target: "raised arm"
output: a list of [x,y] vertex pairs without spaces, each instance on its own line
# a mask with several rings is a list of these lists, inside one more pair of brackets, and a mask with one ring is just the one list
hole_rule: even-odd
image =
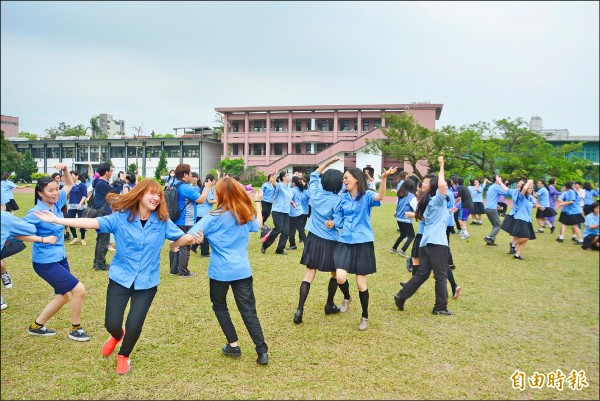
[[380,201],[384,199],[385,195],[386,189],[387,176],[393,174],[397,171],[397,167],[392,167],[387,170],[384,169],[383,173],[382,173],[379,191],[375,196],[374,198],[376,201]]
[[439,165],[440,163],[440,168],[438,176],[438,190],[440,194],[440,195],[445,196],[447,192],[448,188],[448,186],[445,179],[444,162],[444,157],[439,155],[438,159]]
[[505,193],[508,191],[508,188],[504,183],[502,179],[498,174],[496,177],[496,182],[502,189]]
[[33,214],[38,218],[43,221],[51,223],[58,224],[70,227],[88,229],[99,229],[100,227],[97,218],[59,218],[53,213],[48,210],[43,210],[41,211],[34,211]]
[[63,172],[63,179],[64,184],[62,189],[64,190],[67,195],[69,194],[74,184],[72,177],[65,163],[60,163],[54,166],[54,168],[58,170],[62,170]]
[[318,167],[316,171],[317,172],[321,174],[332,164],[333,164],[338,161],[341,160],[338,156],[336,156],[331,159],[327,161]]
[[256,219],[259,224],[260,229],[261,228],[263,227],[262,208],[262,204],[261,202],[263,197],[263,193],[261,189],[258,189],[254,194],[254,198],[256,213]]

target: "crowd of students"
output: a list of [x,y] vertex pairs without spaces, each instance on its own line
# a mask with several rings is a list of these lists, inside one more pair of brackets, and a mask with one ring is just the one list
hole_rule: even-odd
[[[93,269],[108,271],[109,281],[106,294],[105,325],[109,335],[100,352],[108,358],[121,342],[117,357],[117,374],[126,374],[131,368],[130,355],[141,334],[143,325],[160,283],[160,252],[165,239],[170,240],[169,261],[171,274],[184,278],[196,275],[189,270],[190,250],[209,258],[208,269],[211,303],[226,340],[221,352],[226,356],[241,357],[238,335],[229,314],[226,297],[231,286],[238,310],[255,345],[258,365],[269,364],[268,349],[257,313],[248,250],[252,232],[259,232],[271,215],[274,227],[260,240],[262,254],[278,239],[275,254],[286,255],[297,248],[296,237],[303,246],[300,263],[306,267],[299,289],[298,305],[292,321],[297,324],[303,323],[305,304],[317,271],[328,272],[330,276],[324,308],[325,314],[346,313],[352,300],[347,274],[355,275],[361,312],[358,330],[367,330],[369,323],[369,291],[366,278],[377,271],[371,211],[385,198],[387,177],[396,173],[397,168],[383,169],[379,189],[370,188],[370,176],[358,168],[349,168],[343,172],[330,167],[341,159],[334,157],[317,168],[308,179],[299,173],[273,172],[259,190],[255,191],[229,176],[218,178],[209,173],[203,180],[185,164],[180,164],[165,177],[168,185],[177,191],[179,216],[171,221],[162,186],[152,179],[137,180],[134,174],[121,174],[111,184],[112,168],[107,162],[99,165],[96,179],[90,180],[86,173],[69,172],[64,164],[55,165],[59,178],[43,177],[36,183],[34,207],[21,220],[10,214],[19,207],[8,194],[14,186],[2,185],[2,281],[6,288],[12,287],[12,280],[6,271],[4,259],[23,249],[21,240],[33,242],[32,261],[34,271],[54,289],[55,296],[28,327],[28,334],[48,337],[57,333],[45,325],[65,304],[70,303],[71,325],[68,337],[76,341],[91,340],[81,324],[85,287],[71,272],[65,248],[65,226],[71,229],[71,245],[85,245],[85,230],[96,229],[97,237]],[[566,229],[571,226],[574,241],[586,250],[599,249],[597,191],[589,183],[565,182],[560,192],[556,189],[554,180],[538,180],[535,194],[533,180],[522,179],[510,190],[499,175],[481,181],[473,178],[467,188],[462,177],[445,177],[444,158],[439,156],[439,173],[426,175],[422,181],[403,172],[396,190],[397,198],[395,216],[400,234],[390,249],[392,253],[405,257],[412,278],[401,286],[393,301],[399,310],[404,310],[406,302],[434,272],[435,287],[434,315],[449,315],[447,282],[451,285],[453,299],[458,299],[462,292],[453,275],[454,262],[449,239],[456,225],[463,240],[470,237],[467,226],[469,216],[473,216],[471,225],[480,225],[485,213],[493,229],[484,239],[487,246],[495,246],[498,233],[504,229],[511,237],[509,254],[521,261],[526,244],[547,228],[553,233],[556,207],[561,208],[559,242],[563,242]],[[92,195],[99,213],[97,218],[84,218],[80,213]],[[111,234],[118,245],[111,264],[105,262]],[[502,222],[502,197],[512,198],[513,206]],[[339,306],[333,301],[338,287],[344,296]],[[536,232],[531,215],[534,207],[538,228]]]

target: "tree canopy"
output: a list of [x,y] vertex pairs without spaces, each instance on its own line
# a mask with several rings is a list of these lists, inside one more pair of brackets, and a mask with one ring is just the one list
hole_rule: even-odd
[[17,170],[18,167],[21,163],[23,155],[17,151],[14,145],[5,137],[4,132],[0,130],[0,136],[1,140],[0,147],[0,172],[7,172],[11,173]]
[[54,139],[58,136],[85,136],[85,127],[81,124],[77,125],[73,127],[64,123],[65,122],[60,122],[58,127],[52,127],[45,130],[46,134],[51,138]]
[[224,174],[228,174],[231,176],[241,176],[244,171],[245,161],[241,158],[231,159],[228,157],[219,162],[218,166],[220,171]]
[[31,183],[32,179],[32,174],[37,172],[38,168],[37,163],[33,157],[31,152],[28,148],[24,153],[22,161],[16,169],[16,174],[17,180],[23,180],[26,182]]

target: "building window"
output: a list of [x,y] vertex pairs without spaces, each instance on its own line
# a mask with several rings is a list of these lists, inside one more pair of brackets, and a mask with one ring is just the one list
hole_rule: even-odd
[[313,152],[312,153],[312,148],[313,148],[311,143],[307,143],[305,148],[306,150],[306,154],[312,154]]
[[295,153],[297,154],[301,154],[302,152],[302,145],[300,144],[295,144]]
[[59,148],[57,147],[48,147],[47,150],[47,158],[59,158]]
[[332,145],[328,143],[317,143],[316,150],[318,152],[320,152],[324,150],[328,147]]
[[302,120],[298,120],[300,119],[296,120],[295,125],[295,130],[298,131],[302,131]]
[[239,153],[239,144],[232,144],[232,155],[238,155]]
[[147,158],[156,157],[160,157],[161,150],[161,146],[147,146],[146,149],[146,156]]
[[183,157],[199,157],[199,146],[185,146],[184,144],[183,149]]
[[44,148],[32,148],[31,152],[33,158],[38,158],[43,159],[44,157]]
[[95,145],[91,145],[90,148],[90,161],[94,162],[99,161],[100,161],[99,156],[99,147]]
[[[164,148],[166,152],[166,156],[169,158],[176,158],[180,157],[180,147],[178,146],[165,146]],[[130,148],[130,152],[131,150],[131,146]]]
[[239,123],[238,121],[234,121],[233,124],[233,132],[239,132]]
[[76,161],[87,161],[89,160],[88,155],[88,147],[86,146],[79,146],[77,149],[77,154]]
[[345,119],[344,119],[340,121],[340,130],[343,131],[349,131],[349,120]]
[[273,145],[274,151],[274,155],[282,155],[283,153],[283,144],[277,144],[277,143]]
[[378,128],[381,127],[381,119],[375,119],[374,122],[374,128]]
[[74,158],[74,153],[75,148],[73,147],[64,147],[63,145],[62,152],[62,157],[65,158]]
[[274,123],[274,131],[278,132],[282,132],[283,130],[283,121],[279,120],[275,120]]
[[124,158],[125,156],[125,147],[123,146],[111,146],[110,154],[110,158]]
[[262,121],[258,121],[258,120],[253,122],[254,130],[254,132],[261,132],[262,126]]
[[367,119],[363,120],[362,121],[362,131],[369,131],[369,120]]

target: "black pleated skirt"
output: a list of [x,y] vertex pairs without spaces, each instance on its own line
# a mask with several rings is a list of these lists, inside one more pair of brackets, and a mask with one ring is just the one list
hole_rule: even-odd
[[376,272],[376,261],[373,242],[360,243],[356,244],[348,244],[339,242],[336,247],[334,255],[334,260],[336,268],[340,268],[345,270],[349,273],[359,275],[368,275]]
[[334,260],[334,255],[336,247],[338,243],[337,241],[322,238],[313,234],[314,233],[309,232],[305,243],[300,263],[304,265],[308,268],[315,269],[325,272],[333,272],[336,270]]
[[585,222],[585,219],[582,214],[566,214],[565,212],[561,212],[559,219],[559,222],[567,226],[572,226],[581,223]]

